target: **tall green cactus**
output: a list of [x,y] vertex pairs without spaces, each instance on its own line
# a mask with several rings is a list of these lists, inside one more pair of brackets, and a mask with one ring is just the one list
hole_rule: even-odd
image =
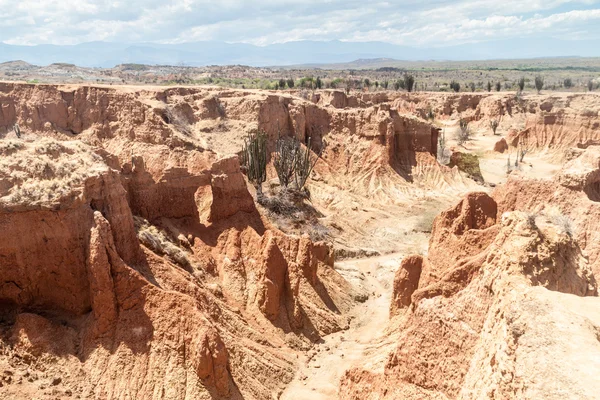
[[273,163],[277,173],[280,183],[283,188],[287,188],[295,174],[296,170],[297,158],[300,151],[300,144],[297,138],[292,138],[287,136],[285,137],[279,137],[276,144],[276,150],[273,159]]
[[322,150],[314,157],[312,156],[311,151],[311,137],[308,137],[306,147],[299,147],[298,154],[296,159],[295,176],[296,186],[298,190],[301,190],[304,186],[310,175],[314,167],[318,161],[320,157]]
[[257,130],[253,131],[249,132],[242,149],[241,159],[241,163],[246,171],[249,181],[255,185],[257,191],[257,195],[262,196],[262,185],[266,180],[267,150],[267,140],[266,135],[263,131]]

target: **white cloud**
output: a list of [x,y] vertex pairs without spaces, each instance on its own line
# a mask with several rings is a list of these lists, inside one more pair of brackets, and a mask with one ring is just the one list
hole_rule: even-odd
[[174,43],[203,40],[217,40],[252,43],[261,45],[307,39],[313,40],[384,41],[397,44],[423,46],[438,46],[496,39],[558,34],[566,38],[600,37],[600,0],[506,0],[502,1],[478,0],[451,1],[447,0],[364,1],[352,0],[258,0],[254,1],[162,0],[79,0],[75,2],[61,0],[33,1],[0,0],[3,17],[0,23],[0,41],[12,44],[72,44],[89,41],[148,42]]

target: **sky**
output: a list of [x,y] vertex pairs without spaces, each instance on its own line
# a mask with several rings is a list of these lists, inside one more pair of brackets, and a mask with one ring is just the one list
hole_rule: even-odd
[[450,45],[483,42],[498,39],[515,39],[515,46],[521,38],[553,37],[570,40],[600,39],[600,0],[461,0],[457,1],[435,0],[380,1],[352,0],[255,0],[251,1],[213,0],[183,0],[179,1],[157,0],[0,0],[0,42],[18,45],[53,44],[75,44],[94,41],[129,43],[151,42],[162,43],[178,43],[211,40],[248,43],[259,45],[305,40],[378,41],[416,47],[440,47]]

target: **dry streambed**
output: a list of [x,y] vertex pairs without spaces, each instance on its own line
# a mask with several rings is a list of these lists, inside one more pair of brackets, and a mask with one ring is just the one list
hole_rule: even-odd
[[355,365],[368,366],[375,370],[382,367],[390,348],[394,342],[394,338],[386,333],[394,274],[404,256],[401,252],[382,256],[336,262],[335,269],[352,284],[366,291],[368,298],[353,309],[350,314],[351,321],[349,329],[326,336],[321,343],[315,344],[314,348],[305,355],[301,362],[301,366],[295,378],[282,395],[280,399],[338,399],[339,380],[347,369]]

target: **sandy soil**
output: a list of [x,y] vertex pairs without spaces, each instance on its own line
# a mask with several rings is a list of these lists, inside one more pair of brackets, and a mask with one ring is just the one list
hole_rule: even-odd
[[470,139],[462,145],[458,145],[456,138],[458,130],[458,120],[446,120],[437,124],[444,130],[447,140],[447,147],[454,148],[459,151],[476,154],[479,158],[481,172],[485,182],[491,187],[505,183],[508,177],[507,170],[507,165],[510,157],[511,172],[517,170],[530,178],[543,179],[550,179],[559,171],[563,163],[561,152],[534,151],[528,152],[517,168],[514,166],[517,155],[516,149],[512,148],[503,153],[494,152],[494,144],[507,135],[507,130],[499,129],[494,136],[489,129],[472,129]]
[[349,330],[326,336],[322,342],[316,345],[301,362],[302,366],[293,380],[280,399],[313,399],[322,400],[339,398],[338,393],[339,380],[346,370],[359,364],[364,365],[367,361],[372,370],[383,370],[383,364],[396,339],[385,330],[389,320],[389,305],[391,300],[393,276],[405,254],[396,253],[383,256],[337,262],[335,269],[351,283],[364,289],[368,294],[368,299],[354,308],[350,314],[351,322]]

